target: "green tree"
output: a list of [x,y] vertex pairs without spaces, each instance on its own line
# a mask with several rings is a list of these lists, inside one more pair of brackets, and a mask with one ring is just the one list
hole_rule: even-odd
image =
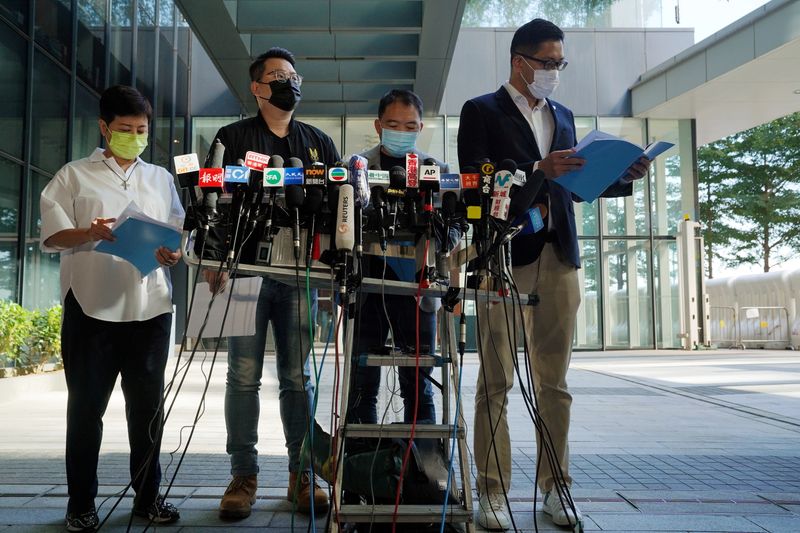
[[771,267],[795,255],[800,242],[800,136],[800,112],[790,115],[701,147],[698,151],[700,217],[706,246],[708,276],[713,277],[712,263],[715,258],[730,266],[746,264],[760,264],[765,272],[769,272]]

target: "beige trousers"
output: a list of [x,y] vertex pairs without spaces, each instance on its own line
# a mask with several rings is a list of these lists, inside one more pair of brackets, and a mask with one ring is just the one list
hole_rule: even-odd
[[[548,242],[536,262],[513,269],[514,278],[521,295],[537,293],[541,301],[537,306],[524,306],[522,318],[516,311],[516,330],[520,347],[522,343],[521,325],[523,321],[529,350],[529,362],[534,384],[539,414],[553,442],[563,477],[568,486],[572,481],[568,471],[568,436],[572,398],[568,390],[566,380],[580,295],[576,268],[563,261],[557,248]],[[512,316],[512,303],[480,303],[476,304],[479,328],[480,362],[475,403],[474,458],[478,474],[477,487],[480,493],[500,493],[509,490],[511,482],[511,446],[507,417],[508,393],[516,379],[512,358],[519,352],[509,344]],[[541,490],[548,491],[553,487],[554,479],[547,456],[542,454],[541,437],[537,431],[537,457],[539,464],[538,484]],[[525,405],[514,405],[515,413],[521,413],[531,431],[536,431],[529,421]],[[519,366],[523,382],[527,382],[524,357],[519,357]]]

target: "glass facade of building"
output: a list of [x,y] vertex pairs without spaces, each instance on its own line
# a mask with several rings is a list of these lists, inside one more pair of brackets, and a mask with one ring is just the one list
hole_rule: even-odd
[[142,156],[146,160],[169,168],[172,155],[185,152],[189,119],[189,77],[190,31],[172,0],[13,0],[0,5],[0,141],[0,298],[19,302],[28,308],[47,307],[59,301],[59,254],[44,254],[39,251],[39,198],[41,191],[56,171],[68,161],[88,156],[101,141],[97,120],[100,93],[106,87],[118,84],[134,85],[152,102],[154,111],[148,148]]
[[[582,291],[582,298],[574,344],[577,349],[679,348],[678,262],[675,237],[678,223],[686,213],[694,219],[695,177],[694,143],[691,120],[647,120],[624,117],[575,117],[579,140],[595,128],[643,145],[658,139],[676,144],[654,163],[649,178],[635,182],[633,196],[575,204],[575,209],[583,267],[579,272]],[[298,119],[315,125],[330,135],[344,156],[366,150],[379,142],[373,124],[374,116],[306,117],[299,114]],[[457,172],[457,136],[459,116],[427,116],[418,144],[419,148],[450,164],[452,172]],[[233,121],[239,117],[205,117],[193,119],[193,149],[204,158],[218,128]]]

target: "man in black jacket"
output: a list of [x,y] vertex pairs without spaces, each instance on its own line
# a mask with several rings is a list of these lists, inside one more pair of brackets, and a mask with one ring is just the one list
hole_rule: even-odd
[[[258,439],[259,393],[268,323],[272,321],[275,340],[280,412],[289,458],[289,485],[287,497],[302,512],[310,512],[312,497],[315,511],[325,511],[328,505],[327,494],[311,480],[307,465],[301,465],[300,450],[307,427],[314,391],[309,369],[309,313],[305,290],[264,277],[256,309],[256,332],[254,336],[229,338],[228,368],[225,403],[227,438],[226,450],[230,454],[232,479],[220,503],[220,516],[229,519],[245,518],[250,515],[256,492],[258,467],[256,444]],[[302,79],[295,70],[295,60],[290,51],[280,48],[272,48],[257,58],[250,66],[251,92],[258,101],[259,114],[221,128],[216,137],[225,147],[223,165],[235,165],[249,150],[270,156],[281,155],[286,162],[291,157],[298,157],[306,167],[315,162],[332,165],[339,160],[339,153],[330,137],[318,129],[293,118],[293,112],[300,99]],[[207,269],[204,274],[214,290],[224,285],[225,278]],[[312,291],[311,306],[316,309],[316,291]],[[253,255],[245,244],[244,257]]]
[[[462,108],[458,136],[459,162],[462,168],[486,159],[496,162],[512,158],[534,180],[546,179],[529,208],[539,210],[544,219],[544,229],[534,233],[519,235],[512,240],[513,274],[521,294],[537,293],[540,303],[523,311],[538,409],[553,442],[555,472],[537,431],[538,484],[544,495],[544,510],[557,525],[575,525],[581,513],[560,502],[556,482],[567,488],[571,483],[568,468],[568,435],[571,399],[566,382],[577,310],[580,302],[577,269],[581,268],[572,194],[552,180],[582,165],[584,161],[570,156],[577,141],[572,111],[548,97],[558,84],[558,74],[568,63],[564,60],[563,33],[555,24],[537,18],[519,28],[513,37],[510,52],[511,79],[495,92],[467,101]],[[507,395],[514,381],[512,358],[516,350],[509,341],[508,318],[513,316],[510,306],[479,304],[477,308],[481,343],[481,360],[476,397],[474,440],[474,456],[478,474],[477,487],[480,494],[478,523],[489,529],[507,529],[510,525],[505,499],[510,487],[511,469],[511,451],[507,417]],[[634,163],[625,177],[605,191],[603,197],[632,195],[631,182],[647,174],[647,160]]]

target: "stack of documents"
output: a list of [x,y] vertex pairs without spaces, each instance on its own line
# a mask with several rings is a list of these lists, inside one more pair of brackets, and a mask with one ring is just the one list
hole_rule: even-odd
[[144,277],[160,266],[156,259],[156,251],[161,245],[175,252],[180,246],[181,234],[179,229],[167,223],[156,220],[143,213],[132,201],[118,217],[111,229],[116,241],[99,241],[95,247],[95,251],[112,255],[122,258],[134,265]]
[[576,145],[574,157],[586,159],[582,168],[560,176],[554,181],[587,202],[592,202],[597,198],[609,187],[617,182],[623,177],[630,166],[643,156],[652,161],[675,144],[663,141],[657,141],[643,148],[631,142],[604,132],[595,130],[590,133]]

